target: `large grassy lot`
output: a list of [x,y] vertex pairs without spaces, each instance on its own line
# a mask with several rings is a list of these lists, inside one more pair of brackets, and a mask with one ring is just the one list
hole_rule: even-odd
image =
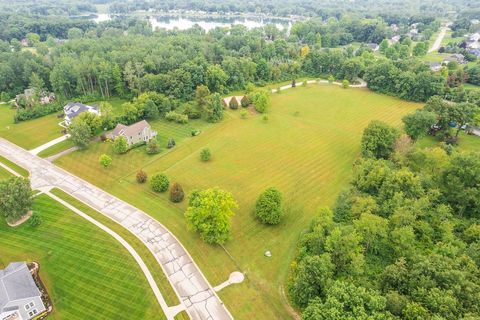
[[55,306],[51,319],[164,319],[163,313],[139,267],[127,251],[110,236],[45,195],[40,195],[35,199],[33,210],[39,214],[43,223],[35,229],[26,223],[16,228],[7,227],[3,219],[0,220],[0,268],[4,268],[10,261],[38,261],[40,265],[40,273]]
[[[230,272],[240,269],[246,273],[247,279],[244,283],[228,287],[219,294],[236,319],[291,319],[291,312],[287,306],[284,286],[300,233],[307,227],[319,206],[331,205],[339,191],[347,185],[351,175],[352,162],[359,156],[361,135],[370,120],[378,119],[400,127],[402,116],[422,106],[421,105],[374,93],[366,89],[345,89],[332,85],[311,85],[288,90],[272,95],[272,106],[266,122],[261,115],[252,114],[246,119],[240,118],[240,110],[228,112],[226,119],[218,124],[203,127],[200,122],[182,126],[158,122],[155,126],[162,138],[177,135],[177,147],[153,157],[147,156],[141,147],[121,156],[114,155],[112,166],[106,170],[100,167],[97,160],[102,153],[112,153],[109,144],[95,143],[88,151],[76,151],[57,160],[57,164],[142,209],[167,226],[187,248],[212,284],[216,285],[226,280]],[[187,230],[183,215],[187,201],[177,206],[169,202],[167,194],[158,195],[151,192],[148,186],[135,183],[135,172],[141,168],[151,175],[164,171],[172,181],[180,182],[187,194],[194,189],[218,186],[233,193],[239,204],[233,223],[233,238],[224,246],[228,253],[221,247],[205,245],[196,234]],[[283,191],[287,215],[279,226],[267,227],[257,221],[252,212],[255,201],[260,192],[271,185]],[[199,161],[200,149],[209,147],[213,155],[211,161],[206,163]],[[198,137],[188,137],[191,126],[204,130]],[[267,250],[272,251],[272,257],[266,258],[263,253]]]
[[13,117],[16,111],[8,105],[0,105],[0,136],[28,150],[37,147],[62,135],[62,128],[57,124],[62,120],[57,118],[57,113],[52,114],[39,118],[14,124]]

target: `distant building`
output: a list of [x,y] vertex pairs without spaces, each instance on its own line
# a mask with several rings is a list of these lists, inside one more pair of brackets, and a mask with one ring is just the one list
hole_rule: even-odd
[[453,61],[457,62],[459,64],[464,64],[466,63],[466,59],[465,59],[464,55],[460,54],[453,54],[447,57],[443,60],[443,64],[447,64]]
[[64,112],[65,116],[64,118],[66,126],[70,125],[73,119],[82,113],[86,112],[90,112],[100,116],[100,112],[98,106],[91,106],[80,103],[74,102],[76,103],[69,103],[65,106],[64,107]]
[[375,43],[368,43],[366,46],[374,51],[378,51],[379,49],[379,45]]
[[25,262],[15,262],[9,264],[4,270],[0,270],[0,320],[29,320],[34,318],[43,313],[46,309],[42,299],[42,295],[35,282],[32,275]]
[[38,97],[34,88],[28,88],[30,89],[25,89],[23,94],[16,95],[15,100],[16,107],[34,106],[37,102],[42,105],[48,104],[52,102],[56,99],[55,94],[52,92],[49,93],[45,91],[41,91]]
[[429,62],[430,69],[431,71],[436,72],[440,71],[442,67],[441,63],[437,62],[431,62],[430,64]]
[[146,143],[157,136],[157,132],[153,130],[147,121],[143,120],[128,126],[121,124],[117,124],[114,130],[110,133],[109,138],[113,140],[122,135],[126,140],[129,147],[137,143],[144,142]]
[[396,35],[394,36],[390,39],[392,44],[396,43],[400,41],[401,37],[400,35]]

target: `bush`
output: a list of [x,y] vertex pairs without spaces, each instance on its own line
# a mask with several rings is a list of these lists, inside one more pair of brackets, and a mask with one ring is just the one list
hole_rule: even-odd
[[183,201],[184,197],[184,193],[183,189],[180,184],[176,183],[173,183],[170,189],[170,200],[175,203],[179,203],[179,202]]
[[127,152],[128,150],[128,145],[125,137],[121,136],[119,136],[114,140],[113,145],[113,149],[115,153],[119,154],[123,154]]
[[146,148],[146,153],[149,154],[158,154],[160,151],[160,147],[156,138],[154,138],[149,141],[148,142]]
[[296,79],[292,80],[291,85],[292,88],[295,88],[296,86],[296,80],[294,80]]
[[248,96],[245,95],[241,100],[241,105],[243,108],[247,108],[251,103],[250,98],[249,100]]
[[334,75],[329,75],[328,80],[329,83],[333,83],[335,80],[336,79],[332,76]]
[[172,138],[170,138],[167,143],[167,148],[169,149],[173,148],[176,144],[174,139]]
[[350,84],[351,83],[347,80],[345,78],[342,82],[342,88],[347,89],[345,88],[349,88]]
[[201,160],[205,162],[210,160],[211,158],[211,153],[209,148],[205,148],[201,150],[200,156]]
[[151,178],[150,183],[151,188],[156,192],[163,192],[167,191],[169,186],[169,182],[168,177],[164,174],[156,174]]
[[256,203],[255,208],[255,214],[263,223],[268,224],[278,224],[283,216],[282,197],[281,193],[276,189],[272,187],[265,190],[259,197]]
[[201,133],[201,131],[197,129],[193,129],[191,132],[191,135],[192,137],[197,136]]
[[190,104],[188,105],[187,105],[183,113],[189,118],[187,119],[197,119],[201,118],[201,112],[198,107],[197,107]]
[[267,114],[266,114],[264,115],[263,115],[262,119],[264,122],[268,122],[269,118]]
[[165,119],[169,121],[173,121],[180,124],[184,124],[188,123],[188,117],[187,115],[178,113],[174,111],[169,111],[171,112],[167,112],[165,116]]
[[260,113],[265,113],[267,110],[269,106],[270,100],[269,94],[267,91],[259,89],[255,91],[251,94],[250,98],[254,106],[256,111]]
[[105,168],[106,168],[111,165],[112,161],[112,158],[109,156],[105,154],[102,154],[99,159],[100,164]]
[[38,215],[35,211],[29,219],[29,225],[34,228],[40,225],[42,221],[39,215]]
[[63,105],[57,102],[58,103],[52,103],[44,105],[39,105],[31,108],[26,109],[22,108],[17,109],[16,113],[14,117],[14,122],[16,123],[37,118],[56,112],[63,110]]
[[136,181],[139,183],[145,183],[147,181],[148,177],[147,173],[142,170],[139,170],[136,175]]
[[229,108],[233,110],[234,110],[238,109],[239,105],[237,100],[235,96],[233,96],[230,101],[229,104]]
[[240,115],[242,119],[246,119],[248,116],[248,112],[244,110],[242,110],[240,114]]

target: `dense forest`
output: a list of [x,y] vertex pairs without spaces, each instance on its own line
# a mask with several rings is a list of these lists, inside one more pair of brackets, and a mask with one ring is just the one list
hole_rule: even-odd
[[[341,193],[333,207],[320,209],[317,217],[301,237],[297,258],[293,264],[289,288],[290,295],[295,304],[304,310],[302,320],[341,319],[479,319],[480,285],[478,281],[480,274],[480,188],[480,159],[478,154],[462,153],[449,147],[428,149],[415,148],[408,136],[401,136],[396,129],[374,121],[365,131],[362,141],[362,158],[354,164],[354,176],[348,189]],[[441,99],[433,99],[430,103],[434,110]]]

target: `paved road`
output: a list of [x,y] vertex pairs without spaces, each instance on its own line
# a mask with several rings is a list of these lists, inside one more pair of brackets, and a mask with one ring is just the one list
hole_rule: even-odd
[[[339,82],[335,82],[335,81],[331,83],[329,81],[325,80],[309,80],[308,79],[307,84],[317,84],[315,83],[324,84],[332,84],[340,86],[344,85],[343,84]],[[367,83],[363,80],[359,79],[360,84],[350,84],[349,87],[354,88],[363,88],[367,87]],[[291,84],[287,85],[285,85],[278,88],[282,91],[285,90],[292,88]],[[297,82],[295,87],[299,87],[303,85],[303,82]],[[276,93],[279,89],[275,88],[270,90],[272,93]]]
[[192,319],[213,320],[234,319],[231,315],[181,243],[159,222],[140,210],[98,188],[15,145],[0,137],[0,155],[6,158],[29,171],[32,187],[36,189],[54,187],[59,188],[122,225],[143,241],[154,255],[164,271],[172,286],[186,308],[187,312]]
[[444,27],[442,27],[440,32],[437,38],[432,46],[428,51],[428,53],[431,53],[437,51],[440,47],[447,30],[448,30],[448,27],[446,26]]

